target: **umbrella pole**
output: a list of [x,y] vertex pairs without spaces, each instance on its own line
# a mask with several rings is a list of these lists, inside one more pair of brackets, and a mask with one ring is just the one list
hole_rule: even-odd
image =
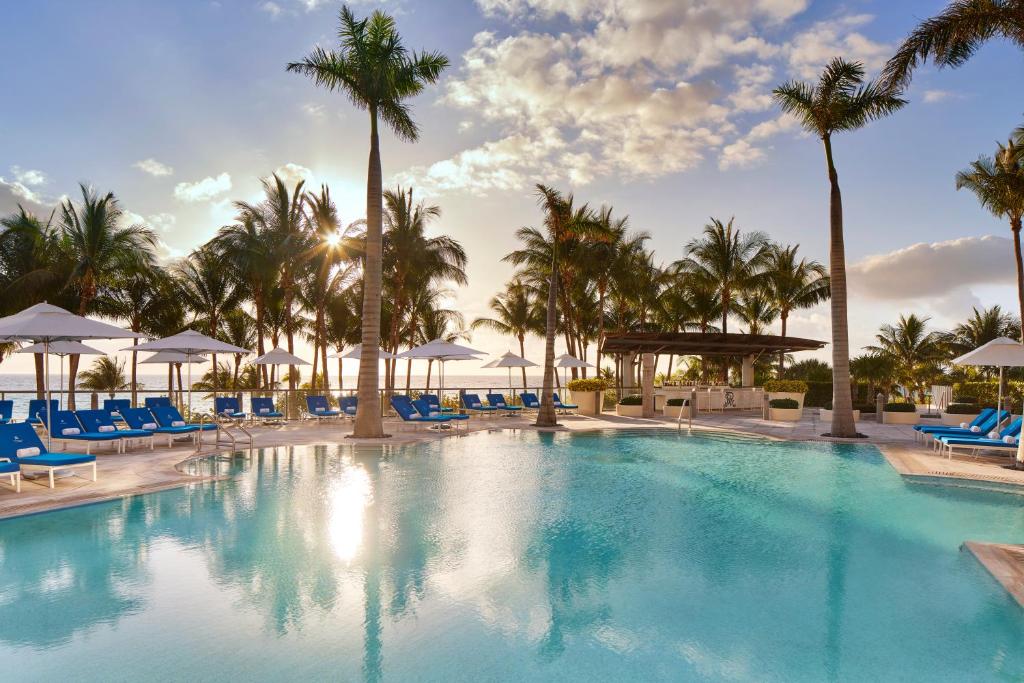
[[52,417],[50,412],[51,404],[51,394],[49,380],[49,342],[46,338],[44,341],[44,374],[46,378],[46,404],[45,408],[47,416],[46,424],[47,440],[47,450],[50,450],[52,446]]
[[[191,367],[191,353],[186,353],[186,361],[188,366],[187,370],[188,390],[188,404],[189,420],[191,420],[192,408],[192,390]],[[216,368],[214,368],[214,372],[216,372]]]
[[1002,389],[1003,379],[1003,366],[999,366],[999,382],[997,394],[997,420],[996,431],[999,431],[1001,412]]
[[62,406],[62,398],[64,385],[63,382],[64,378],[63,371],[63,355],[59,355],[60,376],[59,395],[59,408],[63,407]]

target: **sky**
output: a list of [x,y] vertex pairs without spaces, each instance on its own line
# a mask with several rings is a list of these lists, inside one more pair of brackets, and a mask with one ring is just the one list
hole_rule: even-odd
[[[360,16],[379,7],[395,15],[407,47],[442,51],[452,62],[440,82],[411,102],[422,138],[410,144],[383,133],[382,156],[386,187],[401,184],[444,212],[431,230],[455,236],[469,252],[469,286],[455,289],[453,303],[469,320],[488,315],[487,303],[513,272],[500,258],[516,247],[515,229],[540,223],[533,184],[548,183],[594,206],[610,205],[636,229],[649,231],[658,263],[674,262],[711,217],[734,220],[741,231],[763,230],[780,243],[797,243],[806,256],[828,263],[828,187],[820,141],[803,133],[771,103],[770,89],[788,79],[812,80],[834,55],[862,61],[873,76],[916,22],[943,9],[941,0],[716,0],[361,0],[350,4]],[[276,172],[287,179],[329,184],[344,222],[364,216],[368,119],[341,95],[318,89],[306,78],[284,70],[316,46],[335,48],[339,3],[332,0],[37,1],[4,8],[7,30],[0,46],[5,104],[0,107],[0,215],[22,205],[46,215],[63,196],[77,197],[79,182],[116,194],[133,220],[158,230],[162,258],[173,261],[205,241],[233,218],[232,200],[260,198],[260,178]],[[1000,304],[1016,313],[1013,258],[1008,226],[984,212],[968,192],[955,190],[953,176],[1024,122],[1024,100],[1016,96],[1024,55],[1006,43],[992,42],[959,70],[919,69],[907,94],[911,104],[893,116],[836,138],[834,146],[844,203],[852,349],[856,352],[902,312],[929,316],[934,327],[945,329],[968,316],[973,306]],[[829,340],[829,308],[822,306],[792,315],[789,334]],[[513,347],[515,340],[475,331],[470,345],[495,355]],[[4,372],[29,371],[31,360],[17,356],[5,362]],[[531,339],[526,356],[541,360],[542,340]]]

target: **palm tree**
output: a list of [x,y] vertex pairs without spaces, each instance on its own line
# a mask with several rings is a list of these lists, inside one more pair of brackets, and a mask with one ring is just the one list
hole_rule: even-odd
[[[466,284],[465,268],[467,257],[461,244],[447,235],[428,237],[426,233],[430,222],[441,215],[440,207],[414,202],[412,190],[405,191],[400,187],[384,192],[384,223],[386,230],[383,236],[382,264],[385,290],[390,305],[389,330],[385,339],[387,352],[396,353],[403,337],[408,337],[417,325],[416,310],[412,302],[417,293],[429,290],[436,284],[447,281],[459,284]],[[387,361],[388,374],[385,385],[388,389],[394,388],[396,363]]]
[[886,355],[875,353],[871,353],[855,357],[850,362],[850,369],[852,376],[856,378],[858,382],[867,382],[869,398],[873,402],[878,389],[886,394],[891,394],[894,382],[894,367],[892,359]]
[[[203,329],[204,333],[213,338],[218,338],[224,317],[230,311],[235,309],[242,299],[243,291],[236,287],[229,271],[225,269],[218,253],[210,246],[203,246],[193,252],[176,267],[176,278],[183,305],[194,315],[193,322]],[[217,382],[219,375],[214,373],[212,390],[216,393],[219,389]],[[217,354],[211,354],[212,367],[217,367]]]
[[[525,339],[528,334],[543,334],[543,313],[539,307],[535,291],[518,278],[506,284],[505,291],[491,299],[489,307],[496,317],[491,318],[483,317],[475,319],[471,325],[471,329],[485,328],[506,335],[515,337],[519,343],[520,356],[525,356]],[[526,368],[522,367],[523,388],[527,388]]]
[[112,400],[116,392],[128,390],[131,386],[124,374],[124,362],[114,358],[102,356],[95,360],[91,368],[82,372],[80,378],[79,387],[88,391],[101,392],[106,392]]
[[[942,341],[951,356],[960,356],[1000,337],[1019,338],[1021,333],[1020,320],[1009,313],[1005,313],[998,304],[988,308],[972,308],[972,314],[967,320],[958,324],[950,331],[942,335]],[[992,369],[982,371],[987,376],[991,376]]]
[[1022,218],[1024,214],[1024,149],[1010,139],[1006,146],[999,145],[994,157],[981,157],[968,168],[956,174],[956,189],[968,188],[975,195],[981,205],[995,216],[1009,221],[1013,238],[1016,269],[1019,312],[1024,316],[1024,259],[1022,255],[1021,238]]
[[747,326],[746,333],[752,335],[760,335],[765,333],[767,329],[780,315],[780,311],[772,297],[762,289],[753,289],[743,293],[737,301],[736,312],[741,321]]
[[1006,39],[1024,49],[1024,0],[954,0],[939,14],[922,22],[900,46],[883,70],[880,83],[883,88],[893,91],[902,90],[909,85],[914,68],[930,59],[941,68],[962,66],[986,41],[997,37]]
[[[468,334],[464,327],[464,318],[459,311],[441,308],[437,308],[420,313],[420,322],[415,339],[416,344],[420,344],[437,339],[447,342],[454,343],[468,338]],[[433,360],[429,358],[426,379],[426,389],[429,390],[431,377]]]
[[906,104],[897,92],[884,89],[872,82],[864,82],[864,67],[858,62],[849,62],[836,57],[827,66],[817,84],[790,81],[775,89],[772,94],[782,110],[797,117],[806,131],[818,137],[823,142],[830,188],[830,256],[833,387],[833,416],[830,435],[840,437],[855,437],[857,433],[853,417],[850,384],[846,276],[841,193],[832,150],[832,135],[855,130],[896,111]]
[[378,10],[369,19],[357,20],[348,7],[343,5],[340,15],[341,50],[329,51],[317,46],[303,61],[288,64],[287,70],[308,76],[319,86],[346,94],[355,107],[368,111],[370,120],[370,148],[367,177],[367,219],[362,318],[362,340],[358,407],[353,437],[378,438],[385,436],[381,419],[378,366],[382,285],[382,177],[378,131],[379,119],[386,123],[400,139],[413,142],[419,138],[419,130],[405,101],[420,93],[427,84],[436,82],[449,62],[441,53],[409,52],[402,43],[393,18]]
[[866,346],[865,350],[882,356],[890,360],[893,366],[895,378],[906,387],[923,395],[924,380],[936,373],[938,360],[942,357],[942,335],[938,332],[926,330],[929,318],[920,318],[912,314],[908,316],[901,315],[896,325],[883,324],[876,336],[877,344]]
[[[786,338],[788,317],[792,311],[812,307],[827,299],[829,295],[830,283],[827,269],[819,262],[797,257],[799,245],[788,246],[772,245],[769,250],[764,275],[764,284],[778,312],[781,325],[781,336]],[[784,373],[785,353],[780,353],[778,364],[779,378]]]
[[731,307],[739,293],[755,286],[767,262],[769,241],[767,235],[761,232],[743,233],[734,227],[734,218],[726,224],[713,217],[703,230],[703,237],[692,240],[685,246],[686,256],[675,264],[679,272],[717,287],[721,303],[722,333],[728,332],[728,319]]
[[[68,198],[60,207],[60,226],[74,264],[68,283],[78,294],[78,314],[83,315],[91,312],[95,301],[101,290],[114,282],[119,274],[127,271],[147,269],[154,264],[155,235],[150,229],[140,225],[122,226],[123,211],[112,192],[101,196],[85,185],[81,184],[82,202],[78,208]],[[69,361],[69,390],[68,405],[73,410],[79,355],[72,354]]]
[[[256,328],[253,316],[238,307],[224,313],[219,332],[219,338],[225,342],[241,348],[251,349],[255,342]],[[230,390],[239,391],[239,379],[243,354],[233,353],[234,369],[231,378]]]
[[[558,325],[558,282],[562,279],[561,264],[559,257],[560,246],[583,235],[593,234],[601,228],[596,223],[588,206],[573,207],[573,195],[566,195],[548,186],[538,184],[536,188],[539,203],[544,213],[544,222],[547,235],[546,240],[550,253],[550,262],[548,266],[545,355],[541,402],[535,426],[555,426],[557,422],[553,400],[555,338]],[[522,257],[513,252],[506,259],[522,262]],[[518,234],[522,235],[531,229],[521,229]],[[532,230],[538,235],[540,231]]]
[[354,288],[337,293],[328,300],[325,309],[325,338],[327,343],[336,349],[338,357],[338,383],[339,391],[344,389],[343,382],[343,361],[341,356],[345,348],[359,343],[361,331],[359,313],[359,302],[362,297],[355,294]]

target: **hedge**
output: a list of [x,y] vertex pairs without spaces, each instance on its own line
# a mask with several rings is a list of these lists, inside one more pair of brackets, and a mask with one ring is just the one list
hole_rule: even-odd
[[890,412],[907,413],[916,412],[916,406],[914,403],[902,402],[892,402],[886,404],[884,408],[884,412]]
[[608,387],[608,382],[600,378],[578,378],[569,381],[566,386],[570,391],[583,392],[605,391]]
[[667,399],[665,405],[672,407],[680,407],[686,405],[689,399],[676,397]]
[[764,387],[764,391],[772,393],[806,393],[808,390],[808,383],[802,380],[783,380],[773,379],[765,382]]
[[800,404],[796,399],[783,398],[778,399],[774,399],[769,402],[770,408],[781,409],[798,409]]
[[981,411],[976,403],[951,403],[941,412],[951,415],[972,415],[977,414]]
[[642,405],[642,395],[638,394],[634,394],[632,395],[628,395],[619,400],[618,405],[629,406],[637,406]]
[[[974,402],[983,407],[995,407],[998,397],[998,381],[988,382],[968,382],[954,383],[953,388],[954,401],[960,403]],[[1007,382],[1007,391],[1003,394],[1004,401],[1009,400],[1018,404],[1024,397],[1024,381],[1012,380]]]

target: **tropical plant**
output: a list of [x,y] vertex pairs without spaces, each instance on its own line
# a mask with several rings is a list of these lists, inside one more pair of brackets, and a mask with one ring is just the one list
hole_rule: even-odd
[[358,408],[353,437],[384,437],[378,390],[378,351],[381,333],[380,318],[382,287],[382,176],[379,145],[378,124],[382,120],[402,140],[413,142],[419,138],[419,130],[405,101],[420,93],[427,84],[434,83],[448,64],[447,58],[439,53],[410,53],[402,43],[393,18],[378,10],[367,19],[358,20],[346,5],[340,11],[339,35],[341,42],[340,51],[328,51],[318,46],[302,61],[288,64],[287,70],[309,76],[317,86],[344,93],[357,108],[368,111],[370,120],[370,149],[367,177],[367,223],[363,293],[361,354]]
[[[122,225],[125,215],[113,193],[101,196],[85,184],[81,184],[82,202],[78,207],[68,198],[60,206],[60,224],[69,257],[73,263],[68,283],[78,294],[78,315],[90,313],[99,294],[120,273],[131,270],[140,270],[151,267],[155,261],[154,250],[156,239],[153,231],[141,225]],[[68,406],[74,410],[76,378],[79,361],[77,353],[69,356],[69,387]]]
[[792,364],[785,370],[784,379],[795,379],[818,382],[829,382],[832,378],[832,368],[825,362],[815,358],[810,358]]
[[[942,341],[951,357],[960,356],[1000,337],[1019,338],[1021,334],[1020,320],[1009,313],[1005,313],[998,304],[988,308],[972,308],[972,314],[963,322],[958,324],[949,332],[942,334]],[[983,368],[981,372],[987,376],[992,376],[993,368]]]
[[124,362],[115,358],[101,356],[95,360],[90,368],[80,373],[78,385],[81,389],[97,392],[106,392],[111,400],[117,392],[128,390],[131,386],[124,373]]
[[975,195],[981,205],[996,217],[1005,219],[1009,222],[1013,238],[1017,280],[1017,294],[1020,314],[1024,316],[1024,259],[1022,255],[1021,238],[1022,218],[1024,214],[1024,149],[1011,139],[1006,146],[999,145],[994,157],[981,157],[968,168],[956,174],[956,189],[967,188]]
[[865,350],[888,358],[892,364],[895,378],[900,383],[923,398],[927,381],[938,374],[938,364],[943,357],[942,338],[941,333],[927,330],[928,319],[912,315],[901,315],[896,325],[883,324],[876,336],[877,344],[866,346]]
[[905,89],[911,80],[913,69],[930,59],[941,68],[962,66],[987,40],[1000,37],[1024,48],[1024,0],[954,0],[939,14],[920,23],[902,44],[884,68],[880,80],[882,87],[893,91]]
[[735,305],[735,311],[741,322],[746,325],[746,333],[752,335],[763,335],[779,315],[779,311],[770,295],[762,289],[754,289],[741,294]]
[[[781,327],[781,336],[786,338],[789,315],[792,311],[812,307],[828,298],[830,285],[827,269],[817,261],[809,261],[804,258],[798,258],[799,245],[785,246],[774,244],[768,250],[763,279],[765,288],[778,311]],[[779,353],[778,370],[780,377],[784,370],[785,354]]]
[[[544,333],[544,314],[538,303],[535,291],[518,278],[515,278],[506,285],[505,291],[492,298],[488,305],[495,317],[484,317],[475,319],[471,325],[472,329],[488,329],[504,335],[515,337],[519,344],[520,356],[525,356],[525,340],[528,335],[535,334],[540,335]],[[526,367],[521,368],[523,387],[527,388]]]
[[830,187],[830,261],[831,294],[834,411],[831,426],[831,435],[839,437],[856,437],[856,426],[853,417],[850,384],[846,276],[841,192],[833,155],[832,135],[855,130],[874,120],[895,112],[906,104],[896,91],[882,88],[872,82],[864,80],[864,67],[858,62],[849,62],[836,57],[826,67],[817,84],[790,81],[773,90],[774,98],[783,111],[796,116],[805,130],[821,139],[824,149]]

